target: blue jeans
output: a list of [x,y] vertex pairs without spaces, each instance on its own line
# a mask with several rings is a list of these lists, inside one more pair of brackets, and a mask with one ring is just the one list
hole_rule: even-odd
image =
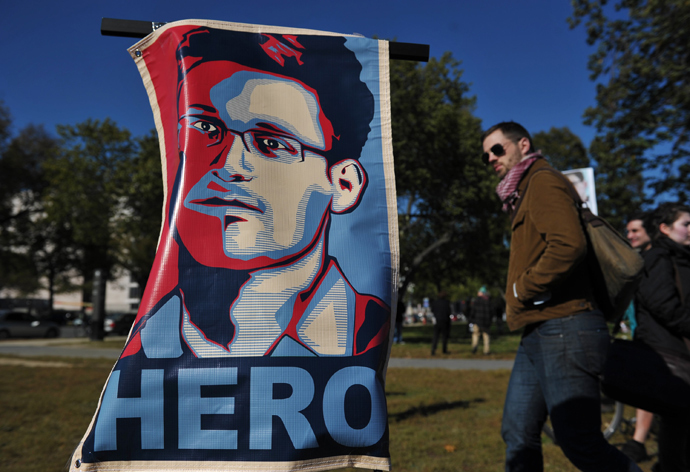
[[608,329],[601,312],[595,311],[527,325],[519,347],[509,383],[503,414],[502,435],[506,445],[506,471],[543,471],[543,460],[541,446],[541,430],[548,414],[558,442],[567,458],[582,471],[640,471],[638,466],[605,440],[601,432],[601,402],[599,378],[606,355],[609,339]]

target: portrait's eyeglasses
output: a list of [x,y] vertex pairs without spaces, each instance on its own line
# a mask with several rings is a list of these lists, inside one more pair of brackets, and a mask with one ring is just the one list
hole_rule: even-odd
[[269,128],[263,129],[253,129],[245,131],[228,130],[220,120],[205,116],[184,115],[181,120],[186,119],[189,125],[206,135],[209,142],[206,146],[214,146],[221,143],[228,134],[240,137],[246,150],[253,154],[267,158],[276,159],[280,158],[287,159],[301,159],[303,162],[305,149],[320,155],[317,150],[305,145],[299,141],[280,132]]
[[[503,145],[499,144],[495,144],[490,148],[490,152],[496,156],[501,157],[506,154],[506,151]],[[485,151],[482,155],[482,162],[486,165],[490,164],[489,163],[489,153]]]

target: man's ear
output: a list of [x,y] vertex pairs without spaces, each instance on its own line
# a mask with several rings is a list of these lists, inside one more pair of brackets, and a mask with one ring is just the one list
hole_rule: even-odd
[[343,213],[355,207],[359,201],[363,193],[366,183],[366,175],[363,168],[357,160],[349,159],[337,163],[332,166],[330,170],[330,176],[332,184],[333,196],[331,206],[333,213]]
[[529,154],[529,150],[531,146],[531,143],[529,139],[525,137],[523,137],[518,141],[517,145],[520,150],[521,150],[523,156]]

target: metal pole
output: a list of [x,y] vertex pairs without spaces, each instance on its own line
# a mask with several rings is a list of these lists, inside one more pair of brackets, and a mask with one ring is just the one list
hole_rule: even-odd
[[[157,22],[134,20],[128,20],[108,18],[102,18],[101,27],[101,34],[105,36],[115,36],[122,37],[143,38],[160,27],[166,24],[165,22]],[[389,51],[390,59],[418,61],[421,62],[428,62],[430,50],[430,46],[424,44],[397,42],[389,42]]]

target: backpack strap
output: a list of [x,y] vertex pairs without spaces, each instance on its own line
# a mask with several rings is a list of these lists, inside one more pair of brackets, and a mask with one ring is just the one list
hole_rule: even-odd
[[586,217],[582,214],[582,210],[586,208],[581,198],[574,187],[571,181],[560,172],[550,166],[538,169],[531,175],[527,181],[522,193],[516,203],[515,208],[511,214],[510,219],[512,224],[514,218],[527,192],[530,182],[535,175],[541,172],[546,171],[550,172],[563,180],[571,195],[582,217]]

